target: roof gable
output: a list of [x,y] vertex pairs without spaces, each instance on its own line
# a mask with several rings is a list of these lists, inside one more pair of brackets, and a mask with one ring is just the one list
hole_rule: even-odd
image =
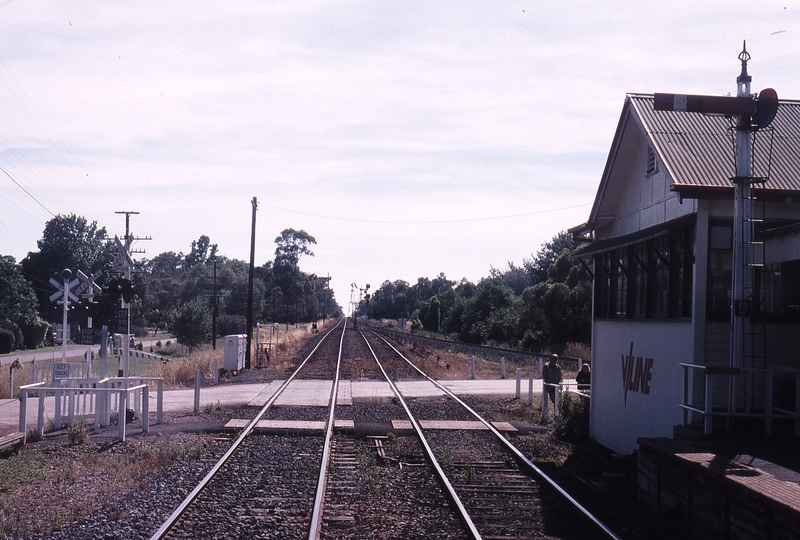
[[[588,222],[571,230],[572,234],[580,235],[594,230],[603,223],[603,211],[610,207],[605,197],[616,190],[608,185],[619,180],[618,167],[635,156],[625,155],[626,148],[631,148],[624,143],[634,125],[655,151],[666,172],[669,189],[678,193],[681,198],[732,197],[733,186],[731,179],[735,174],[735,130],[732,118],[677,111],[654,111],[652,94],[627,94],[618,125]],[[768,193],[785,196],[800,195],[800,101],[780,100],[777,114],[770,127],[756,132],[752,176],[769,176],[762,188]]]

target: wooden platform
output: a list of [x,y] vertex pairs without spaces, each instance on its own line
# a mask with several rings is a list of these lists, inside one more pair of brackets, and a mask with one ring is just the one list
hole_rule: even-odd
[[[326,422],[322,421],[269,420],[261,420],[255,426],[254,431],[258,433],[293,432],[322,433],[325,429]],[[225,424],[224,429],[228,431],[234,431],[244,429],[252,421],[244,419],[232,419]],[[354,422],[351,420],[335,420],[334,425],[336,429],[354,429]]]
[[[423,420],[419,422],[421,429],[440,430],[460,430],[464,431],[489,430],[482,422],[476,421],[437,421]],[[409,420],[392,420],[392,428],[398,431],[410,431],[414,428]],[[517,429],[509,423],[505,422],[492,422],[492,424],[499,432],[517,432]]]
[[3,452],[11,450],[15,450],[25,444],[26,437],[25,433],[21,432],[17,432],[6,435],[0,438],[0,452]]
[[[254,431],[260,433],[291,432],[305,432],[309,433],[324,432],[326,422],[322,421],[262,420],[256,424]],[[483,423],[476,421],[419,421],[422,429],[439,430],[459,430],[464,431],[489,430]],[[231,419],[223,428],[228,431],[234,431],[244,429],[252,421],[244,419]],[[395,431],[412,431],[411,421],[405,420],[391,420],[391,428]],[[357,424],[352,420],[335,420],[335,429],[342,430],[354,430]],[[516,432],[517,428],[506,422],[493,422],[493,426],[500,432]]]

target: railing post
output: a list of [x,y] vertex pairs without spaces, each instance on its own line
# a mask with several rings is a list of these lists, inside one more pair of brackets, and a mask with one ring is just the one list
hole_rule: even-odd
[[156,419],[156,423],[158,424],[162,423],[163,399],[163,378],[160,378],[157,382],[157,402]]
[[521,397],[521,368],[517,367],[516,370],[515,374],[516,384],[516,389],[515,396],[518,401]]
[[501,357],[501,379],[506,379],[507,375],[506,368],[506,362],[505,357]]
[[533,388],[534,374],[532,371],[528,373],[528,405],[532,407],[533,399]]
[[119,404],[118,423],[118,441],[123,442],[125,441],[125,436],[127,416],[127,388],[122,387],[119,391],[119,398],[118,400]]
[[767,436],[771,435],[773,408],[773,376],[774,372],[771,368],[766,372],[765,391],[765,433]]
[[476,363],[476,359],[474,355],[471,358],[471,379],[473,380],[475,379]]
[[68,395],[68,426],[73,426],[74,422],[75,404],[76,394],[74,389],[74,385],[71,380],[69,384]]
[[59,381],[57,387],[54,381],[54,386],[56,386],[56,390],[54,392],[54,396],[55,400],[54,409],[55,410],[54,417],[55,429],[61,429],[62,419],[62,399],[61,382]]
[[43,436],[44,430],[44,420],[45,398],[45,393],[40,390],[38,397],[39,401],[38,405],[37,426],[37,433],[40,437]]
[[142,398],[142,433],[149,433],[149,387],[145,384],[141,390]]
[[[690,405],[688,402],[689,397],[689,390],[688,374],[689,376],[688,366],[682,366],[683,376],[683,404],[685,407]],[[685,408],[683,410],[683,425],[686,426],[688,425],[689,411]]]
[[19,432],[26,433],[27,431],[27,401],[28,389],[22,387],[19,394],[20,406],[19,412],[20,411],[18,430]]
[[796,375],[795,400],[795,435],[800,435],[800,374]]
[[200,404],[200,392],[201,376],[201,372],[198,368],[195,373],[195,381],[194,404],[194,412],[199,414]]
[[543,382],[542,386],[541,401],[542,419],[547,420],[549,416],[549,397],[547,391],[547,384]]
[[554,418],[560,416],[560,407],[559,407],[561,399],[561,384],[556,384],[554,391],[555,398],[554,407]]
[[704,434],[711,434],[712,430],[712,424],[713,418],[711,414],[713,410],[713,381],[712,376],[708,375],[704,369],[705,383],[704,416]]

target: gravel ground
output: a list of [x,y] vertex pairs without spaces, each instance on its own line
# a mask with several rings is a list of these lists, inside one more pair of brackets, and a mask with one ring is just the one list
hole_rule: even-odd
[[[24,479],[5,478],[0,459],[0,536],[11,539],[44,538],[72,539],[99,538],[149,538],[230,445],[230,435],[220,435],[221,426],[230,418],[253,418],[259,410],[250,408],[210,410],[197,414],[166,415],[164,424],[151,426],[152,434],[131,436],[124,445],[114,442],[116,428],[110,428],[109,436],[93,436],[89,442],[71,447],[63,432],[27,447],[20,456],[7,460],[27,460],[13,470],[27,471]],[[202,514],[175,531],[176,538],[293,538],[303,530],[314,489],[320,437],[255,436],[248,439],[242,462],[226,473],[231,481],[226,488],[201,497]],[[336,435],[356,463],[338,472],[351,482],[347,497],[336,496],[339,506],[352,508],[357,520],[325,528],[325,538],[460,538],[465,537],[427,467],[399,467],[396,462],[421,463],[421,451],[413,436],[389,436],[385,441],[390,460],[382,463],[368,439]],[[535,425],[538,409],[510,399],[471,398],[464,400],[490,419]],[[527,433],[512,439],[535,461],[563,465],[572,449],[545,434]],[[337,406],[336,418],[379,424],[405,417],[397,402]],[[407,348],[404,352],[423,369],[441,378],[456,378],[467,364],[426,350],[411,351]],[[421,419],[473,420],[452,399],[412,400],[411,407]],[[457,444],[449,452],[467,459],[476,446],[483,446],[485,433],[444,434],[433,431],[432,440],[449,438]],[[267,419],[327,420],[327,409],[314,407],[281,407],[270,410]],[[231,384],[271,380],[291,369],[289,364],[266,370],[251,370],[225,382]],[[364,347],[347,335],[346,340],[357,353],[347,367],[348,373],[366,373]],[[291,355],[297,359],[305,358],[321,335],[315,335]]]

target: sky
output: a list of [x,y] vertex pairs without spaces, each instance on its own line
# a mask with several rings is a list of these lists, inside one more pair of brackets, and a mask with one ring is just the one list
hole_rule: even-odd
[[800,99],[800,1],[464,1],[275,1],[180,2],[167,0],[128,2],[0,0],[0,254],[21,259],[36,248],[46,222],[57,214],[78,214],[121,237],[125,234],[125,217],[115,212],[130,211],[131,234],[152,239],[135,243],[136,259],[169,251],[189,253],[192,241],[206,234],[226,257],[249,260],[252,199],[257,197],[256,265],[274,259],[275,238],[286,228],[303,229],[315,238],[314,255],[300,260],[302,271],[329,276],[338,301],[347,311],[353,285],[375,289],[385,280],[414,282],[420,277],[477,280],[533,257],[554,235],[587,221],[627,92],[735,95],[743,40],[747,41],[754,92],[772,86],[781,98]]

